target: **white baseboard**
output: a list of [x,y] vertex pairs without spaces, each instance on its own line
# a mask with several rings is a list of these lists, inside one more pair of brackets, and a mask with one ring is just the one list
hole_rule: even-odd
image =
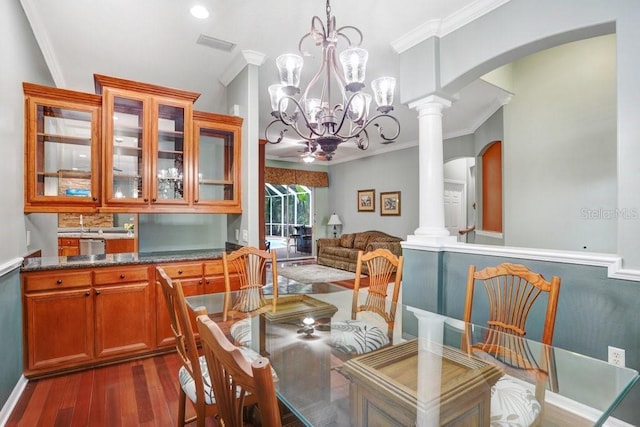
[[22,374],[18,381],[8,399],[0,411],[0,426],[5,426],[9,419],[13,410],[17,404],[28,382],[28,381]]

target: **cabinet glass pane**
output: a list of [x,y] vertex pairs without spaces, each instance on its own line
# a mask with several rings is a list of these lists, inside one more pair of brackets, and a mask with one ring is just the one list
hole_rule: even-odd
[[36,178],[36,196],[60,196],[91,197],[91,121],[92,117],[90,112],[65,108],[37,105]]
[[218,200],[233,200],[234,173],[233,169],[234,165],[233,134],[230,132],[225,132],[211,129],[201,128],[199,136],[199,159],[198,178],[199,198],[200,202]]
[[143,161],[143,101],[118,97],[114,97],[113,138],[113,156],[112,160],[113,170],[113,194],[115,198],[127,198],[134,199],[143,197],[142,191]]
[[184,160],[184,119],[185,113],[184,108],[170,105],[158,105],[158,121],[157,125],[158,133],[158,144],[156,164],[157,178],[157,200],[184,200],[185,177],[183,164]]

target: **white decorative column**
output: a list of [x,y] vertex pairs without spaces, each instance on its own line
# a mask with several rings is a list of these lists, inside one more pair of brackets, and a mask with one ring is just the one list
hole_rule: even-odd
[[432,95],[409,104],[409,108],[414,108],[418,111],[419,129],[419,227],[415,230],[415,234],[408,236],[407,241],[412,242],[422,242],[433,244],[457,241],[456,236],[450,236],[449,231],[445,228],[444,207],[444,184],[443,151],[442,116],[442,110],[452,104],[449,100],[435,95]]

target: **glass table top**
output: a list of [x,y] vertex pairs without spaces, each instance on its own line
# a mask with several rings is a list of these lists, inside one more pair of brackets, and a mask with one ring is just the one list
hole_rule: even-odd
[[[538,417],[541,425],[602,425],[639,378],[637,371],[612,365],[600,360],[510,335],[505,340],[518,356],[494,355],[487,347],[479,348],[486,340],[489,332],[486,328],[412,307],[408,304],[399,304],[391,345],[366,354],[345,353],[336,346],[336,334],[351,316],[353,290],[330,284],[300,285],[280,285],[277,309],[267,315],[251,317],[250,346],[267,356],[278,375],[276,386],[279,399],[308,426],[353,425],[437,425],[454,420],[465,420],[473,425],[487,425],[496,411],[492,408],[491,389],[506,384],[541,405],[526,408],[526,416]],[[224,294],[210,294],[186,298],[190,308],[204,307],[214,320],[223,307]],[[362,314],[357,318],[386,331],[386,324],[378,315]]]

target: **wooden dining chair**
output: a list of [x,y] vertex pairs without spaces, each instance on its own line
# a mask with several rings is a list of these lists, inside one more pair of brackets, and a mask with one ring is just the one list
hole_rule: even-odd
[[[503,376],[492,388],[491,411],[492,422],[508,422],[512,425],[536,425],[540,421],[547,383],[553,391],[557,388],[551,345],[553,338],[561,279],[554,275],[549,282],[541,275],[532,271],[523,265],[504,263],[477,271],[475,265],[470,265],[468,271],[466,297],[463,319],[467,325],[463,338],[462,348],[477,355],[487,356],[505,368],[506,372],[514,375]],[[540,341],[543,345],[540,356],[536,358],[529,347],[525,338],[528,315],[536,304],[546,304],[544,309],[545,317]],[[476,285],[481,283],[485,288],[488,307],[488,318],[483,336],[479,341],[474,341],[470,332]],[[535,393],[513,376],[524,375],[527,380],[535,383]],[[547,298],[539,298],[544,294]]]
[[198,330],[203,343],[203,348],[212,385],[217,399],[218,411],[218,419],[223,427],[242,427],[244,423],[244,407],[248,398],[256,397],[262,427],[280,427],[282,423],[271,369],[269,360],[263,357],[258,358],[251,363],[244,358],[240,350],[229,341],[217,324],[204,314],[197,317]]
[[[256,316],[266,311],[271,310],[275,312],[278,295],[277,267],[275,250],[270,253],[254,247],[244,247],[229,254],[223,252],[223,268],[225,280],[225,293],[223,315],[223,321],[239,319],[230,325],[230,333],[237,345],[248,345],[251,340],[251,332],[250,317]],[[266,284],[266,276],[267,264],[271,261],[271,276],[273,287],[273,294],[270,303],[265,299],[263,290]],[[236,275],[239,282],[239,290],[232,295],[231,288],[232,273]]]
[[[187,309],[182,287],[179,281],[173,281],[161,267],[157,267],[157,273],[156,277],[161,286],[171,322],[171,329],[175,339],[175,346],[182,365],[179,371],[178,376],[181,388],[179,399],[178,426],[182,426],[195,420],[198,427],[204,427],[206,417],[217,414],[217,405],[208,375],[205,358],[199,356],[194,334]],[[186,397],[193,403],[196,413],[195,417],[186,419]]]
[[[387,249],[380,248],[366,253],[359,251],[357,261],[351,312],[351,320],[332,322],[331,327],[331,341],[333,346],[344,352],[349,353],[363,354],[377,349],[392,343],[397,305],[402,278],[403,264],[403,256],[397,256]],[[362,272],[367,267],[369,285],[366,289],[366,298],[364,303],[360,305],[361,280]],[[371,313],[382,319],[386,326],[381,328],[368,320],[361,319],[363,313]],[[390,301],[386,298],[391,295]]]

